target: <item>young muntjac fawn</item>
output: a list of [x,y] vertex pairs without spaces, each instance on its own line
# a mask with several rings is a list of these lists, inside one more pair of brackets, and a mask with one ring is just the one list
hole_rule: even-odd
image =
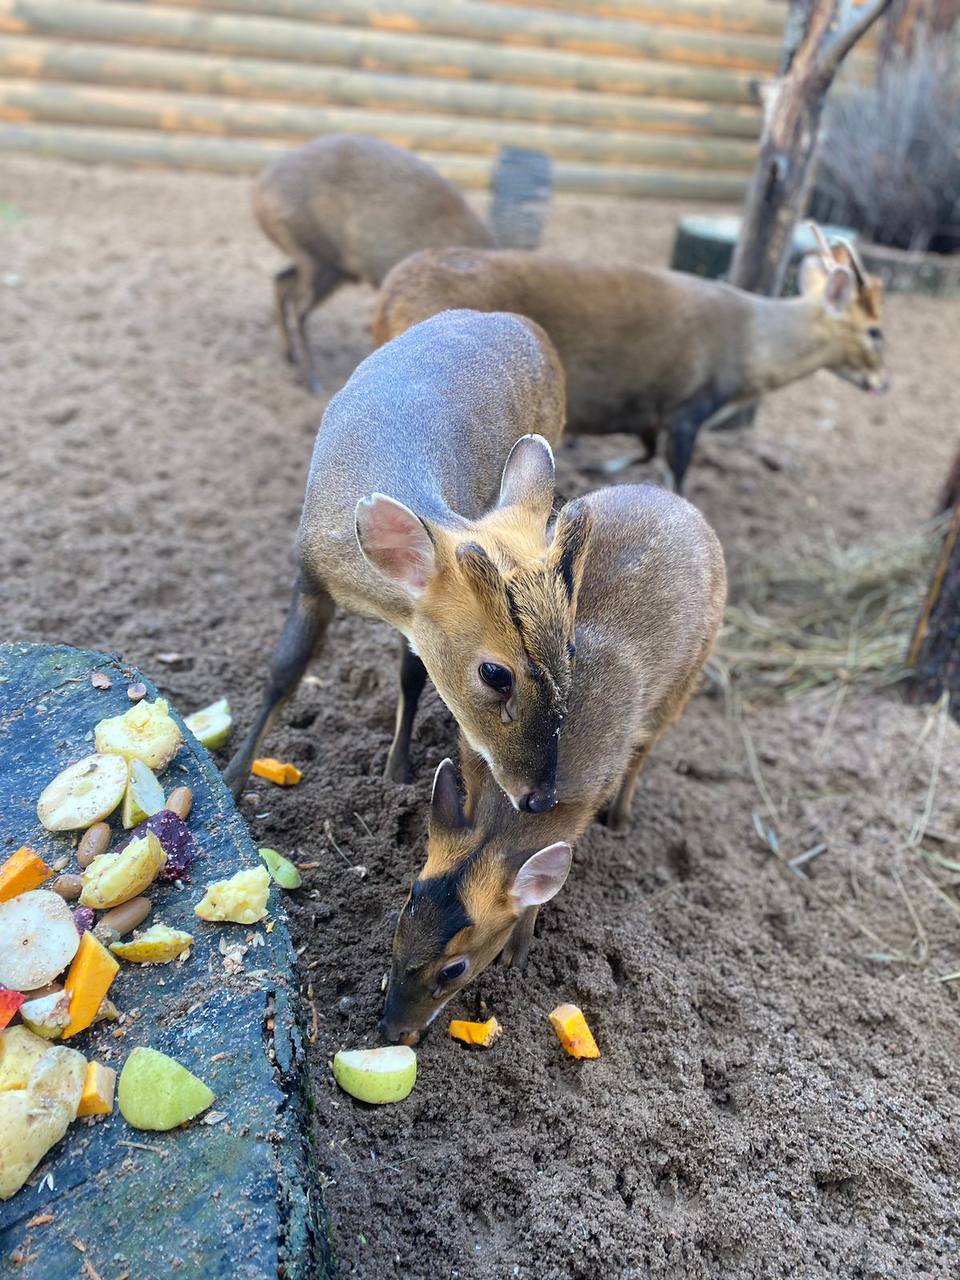
[[336,607],[390,623],[402,633],[401,691],[387,777],[407,782],[409,742],[417,702],[428,673],[471,748],[486,760],[497,781],[518,808],[541,811],[554,804],[557,745],[571,686],[571,646],[578,588],[589,537],[589,511],[570,508],[547,534],[554,498],[553,444],[563,427],[563,374],[558,360],[542,330],[522,317],[459,311],[432,318],[365,359],[328,406],[316,438],[297,543],[299,578],[272,664],[269,685],[255,723],[227,770],[228,785],[239,795],[258,746],[281,705],[293,692]]
[[410,254],[426,248],[456,245],[493,247],[493,235],[469,207],[457,188],[428,164],[407,151],[371,137],[345,134],[318,138],[271,163],[258,178],[253,193],[254,212],[264,233],[291,259],[293,264],[275,276],[276,314],[289,363],[298,363],[288,312],[293,306],[303,378],[312,391],[321,391],[306,334],[306,320],[312,310],[346,280],[363,281],[378,286],[392,267]]
[[460,249],[424,251],[397,265],[382,285],[373,325],[375,341],[384,342],[426,317],[451,306],[515,312],[535,320],[548,333],[560,356],[567,376],[568,428],[575,432],[634,432],[642,438],[649,458],[661,432],[666,434],[666,457],[677,491],[681,493],[699,429],[719,423],[758,397],[825,367],[866,390],[886,390],[880,323],[881,283],[865,273],[853,249],[843,242],[831,247],[820,236],[820,251],[802,260],[799,298],[773,299],[750,294],[721,283],[671,271],[632,267],[606,268],[538,254]]
[[393,942],[393,960],[380,1031],[386,1039],[414,1043],[451,997],[502,953],[512,963],[524,963],[538,908],[560,890],[571,866],[571,844],[605,805],[607,825],[617,829],[627,822],[638,777],[649,751],[681,714],[694,692],[721,621],[726,588],[723,554],[714,532],[688,502],[654,486],[625,486],[604,489],[576,502],[592,515],[592,529],[577,613],[575,672],[557,765],[557,806],[548,813],[521,816],[509,807],[484,763],[468,750],[463,761],[468,803],[463,807],[451,761],[441,763],[435,777],[429,818],[427,859],[401,911]]

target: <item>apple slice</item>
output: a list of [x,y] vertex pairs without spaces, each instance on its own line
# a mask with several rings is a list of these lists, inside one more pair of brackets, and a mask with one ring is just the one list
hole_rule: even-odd
[[98,753],[73,763],[55,777],[42,792],[37,803],[37,815],[43,827],[54,832],[88,827],[111,814],[122,801],[127,784],[128,774],[128,763],[121,755]]
[[95,726],[94,735],[97,751],[115,753],[129,760],[139,759],[151,769],[159,771],[171,760],[180,746],[181,736],[178,725],[170,715],[167,702],[158,698],[153,704],[143,700],[121,715],[102,720]]
[[412,1048],[400,1044],[364,1050],[338,1051],[333,1059],[333,1074],[339,1086],[352,1096],[365,1103],[378,1104],[403,1101],[413,1089],[417,1071],[416,1055]]
[[23,1022],[27,1028],[35,1034],[45,1039],[57,1039],[70,1022],[70,994],[61,990],[25,1002],[20,1011]]
[[59,895],[47,890],[34,890],[0,904],[0,984],[16,991],[30,991],[50,984],[71,962],[79,947],[80,938],[69,906]]
[[118,1091],[119,1108],[127,1122],[135,1128],[160,1131],[170,1130],[190,1120],[210,1106],[215,1096],[206,1084],[175,1060],[160,1052],[146,1047],[138,1047],[131,1052],[120,1075]]
[[143,838],[131,840],[120,853],[100,855],[91,862],[81,876],[83,887],[80,897],[80,906],[103,910],[107,910],[140,895],[153,883],[163,866],[166,856],[156,835],[150,830]]
[[133,938],[126,942],[115,942],[109,947],[113,954],[127,961],[142,964],[163,964],[188,954],[193,941],[192,936],[186,932],[172,929],[161,923],[156,923],[147,930],[135,933]]
[[204,747],[211,751],[221,747],[228,741],[233,729],[232,714],[228,699],[224,698],[185,717],[185,724]]
[[165,793],[151,769],[139,759],[134,759],[129,762],[129,777],[124,797],[121,820],[123,827],[130,830],[165,807]]

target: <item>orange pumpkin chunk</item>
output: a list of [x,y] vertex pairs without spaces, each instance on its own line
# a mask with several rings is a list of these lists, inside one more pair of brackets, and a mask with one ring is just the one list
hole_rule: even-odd
[[33,849],[23,846],[0,864],[0,901],[6,901],[37,888],[54,875],[53,871]]
[[109,988],[119,968],[119,963],[89,931],[84,931],[64,984],[65,989],[70,995],[70,1022],[62,1033],[62,1039],[68,1038],[89,1027],[96,1017]]
[[494,1016],[483,1022],[475,1022],[460,1020],[452,1020],[449,1026],[449,1033],[452,1037],[460,1040],[469,1045],[488,1049],[502,1034],[502,1028]]
[[87,1065],[83,1089],[77,1114],[81,1117],[90,1115],[111,1114],[113,1110],[116,1075],[116,1070],[91,1060]]
[[553,1010],[549,1015],[550,1022],[564,1050],[573,1058],[599,1058],[600,1051],[581,1010],[577,1006],[570,1004],[562,1004]]
[[267,757],[254,760],[252,767],[253,774],[266,779],[278,785],[293,785],[299,782],[303,776],[301,772],[294,764]]

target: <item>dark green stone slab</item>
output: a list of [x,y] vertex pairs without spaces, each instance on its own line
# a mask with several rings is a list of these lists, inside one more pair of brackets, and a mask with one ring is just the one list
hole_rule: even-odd
[[[165,789],[188,784],[195,797],[189,824],[202,850],[190,871],[192,884],[154,886],[152,920],[189,931],[195,938],[189,961],[162,966],[122,965],[110,995],[129,1018],[119,1039],[112,1023],[99,1024],[67,1043],[119,1071],[132,1048],[143,1044],[170,1054],[211,1085],[222,1120],[164,1134],[130,1129],[117,1110],[111,1117],[77,1121],[20,1192],[0,1205],[0,1272],[14,1262],[21,1280],[76,1280],[86,1259],[107,1280],[129,1272],[130,1280],[171,1274],[181,1280],[253,1280],[282,1274],[286,1280],[312,1280],[333,1274],[319,1189],[310,1179],[302,1043],[297,1021],[298,993],[280,889],[271,888],[270,915],[274,927],[206,924],[192,913],[206,883],[259,863],[256,850],[208,752],[184,729],[185,744],[161,776]],[[40,828],[34,807],[42,788],[66,765],[92,751],[95,722],[130,709],[127,686],[142,679],[152,701],[158,694],[149,681],[114,658],[69,647],[0,645],[0,859],[27,843],[51,861],[73,851],[75,840]],[[220,942],[247,945],[241,972],[227,973]],[[89,681],[98,670],[114,682],[109,690],[96,690]],[[31,1228],[30,1219],[49,1212],[54,1221]]]

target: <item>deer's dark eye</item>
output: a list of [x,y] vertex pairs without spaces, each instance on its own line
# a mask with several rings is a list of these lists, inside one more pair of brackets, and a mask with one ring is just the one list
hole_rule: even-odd
[[452,962],[441,969],[438,975],[438,980],[443,983],[448,983],[453,981],[462,976],[468,966],[468,960],[465,958],[460,958]]
[[875,343],[880,344],[883,339],[883,335],[882,330],[878,327],[870,327],[868,330],[868,335]]
[[513,674],[507,667],[491,662],[482,662],[477,671],[483,683],[505,697],[510,695],[513,685]]

